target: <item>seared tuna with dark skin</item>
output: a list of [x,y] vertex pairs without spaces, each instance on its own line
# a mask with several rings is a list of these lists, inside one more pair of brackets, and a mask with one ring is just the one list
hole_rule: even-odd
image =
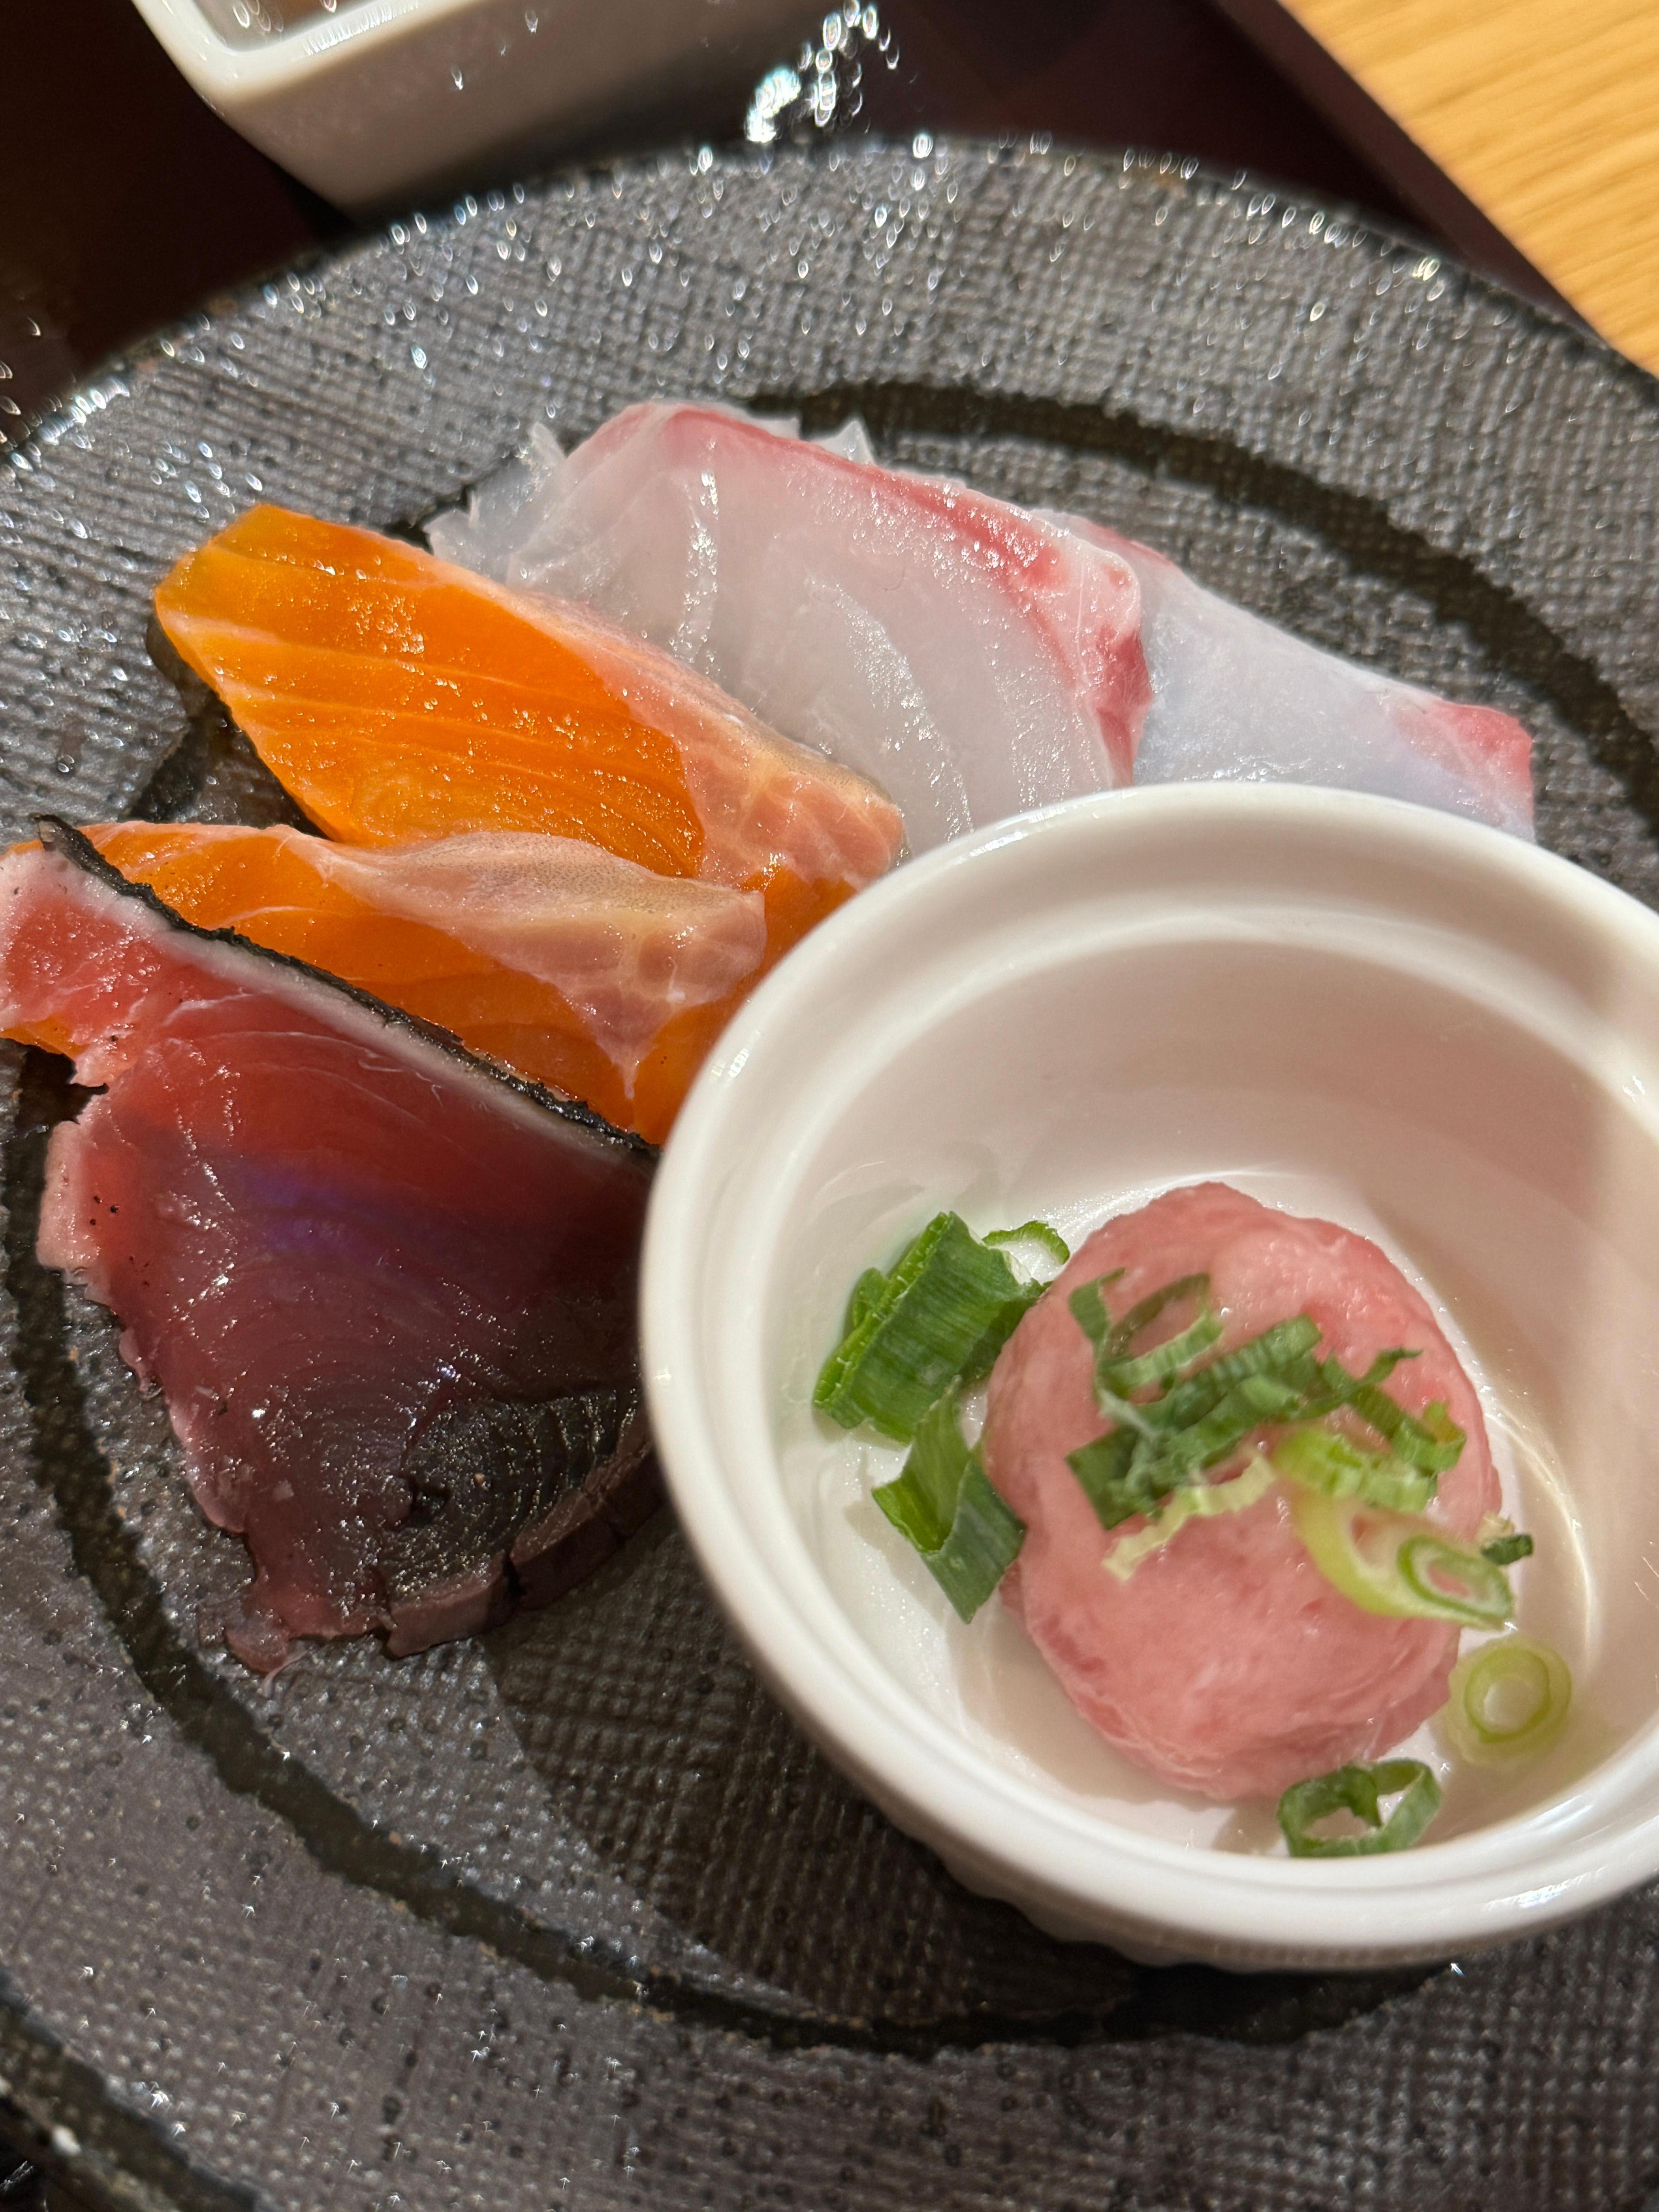
[[123,1354],[142,1381],[162,1391],[194,1495],[209,1519],[246,1539],[255,1573],[226,1634],[239,1656],[262,1671],[281,1665],[293,1638],[384,1631],[398,1652],[489,1625],[525,1595],[548,1595],[599,1562],[655,1498],[638,1395],[634,1327],[636,1264],[653,1155],[586,1111],[502,1076],[442,1037],[301,965],[188,925],[109,869],[77,833],[48,821],[42,845],[0,860],[0,1030],[74,1061],[76,1079],[98,1094],[52,1135],[38,1248],[120,1318]]

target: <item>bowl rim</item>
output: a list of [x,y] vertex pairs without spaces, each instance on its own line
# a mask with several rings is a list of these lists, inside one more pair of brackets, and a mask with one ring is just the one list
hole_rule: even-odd
[[[1473,892],[1502,881],[1538,896],[1659,972],[1659,915],[1568,860],[1497,830],[1401,800],[1301,786],[1217,783],[1146,787],[1067,800],[994,823],[904,864],[831,915],[763,982],[725,1030],[689,1094],[664,1152],[648,1210],[641,1274],[641,1328],[647,1401],[671,1498],[703,1572],[764,1680],[833,1760],[908,1831],[939,1850],[951,1866],[989,1870],[981,1886],[1111,1935],[1127,1927],[1214,1953],[1321,1959],[1435,1957],[1527,1932],[1585,1910],[1659,1871],[1659,1798],[1623,1820],[1579,1821],[1573,1836],[1516,1857],[1516,1831],[1548,1809],[1540,1808],[1405,1854],[1319,1862],[1196,1850],[1069,1805],[994,1765],[909,1698],[848,1618],[798,1534],[812,1590],[785,1584],[738,1508],[704,1390],[692,1283],[732,1103],[767,1036],[858,951],[953,893],[964,871],[1023,866],[1054,841],[1109,842],[1181,818],[1316,827],[1453,864]],[[1659,1764],[1659,1716],[1579,1782],[1561,1810],[1601,1802],[1615,1814]]]

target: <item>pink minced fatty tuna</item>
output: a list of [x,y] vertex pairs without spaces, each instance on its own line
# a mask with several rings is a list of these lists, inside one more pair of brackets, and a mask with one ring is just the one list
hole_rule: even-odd
[[1500,1497],[1477,1395],[1425,1301],[1375,1243],[1328,1222],[1290,1216],[1214,1182],[1175,1190],[1107,1224],[1088,1240],[1006,1346],[991,1378],[983,1446],[987,1473],[1028,1528],[1023,1550],[1002,1589],[1075,1706],[1117,1749],[1172,1787],[1224,1802],[1277,1796],[1297,1781],[1389,1752],[1444,1703],[1459,1632],[1437,1622],[1385,1618],[1363,1612],[1321,1574],[1295,1530],[1284,1483],[1240,1512],[1193,1521],[1121,1581],[1103,1565],[1114,1545],[1146,1525],[1139,1517],[1103,1531],[1066,1455],[1104,1431],[1092,1393],[1091,1348],[1066,1302],[1077,1287],[1123,1268],[1107,1295],[1115,1313],[1179,1276],[1207,1272],[1226,1352],[1276,1323],[1306,1312],[1324,1332],[1318,1352],[1359,1372],[1383,1349],[1406,1345],[1421,1354],[1395,1369],[1389,1394],[1413,1413],[1441,1399],[1468,1438],[1455,1467],[1442,1475],[1428,1516],[1454,1538],[1468,1540]]

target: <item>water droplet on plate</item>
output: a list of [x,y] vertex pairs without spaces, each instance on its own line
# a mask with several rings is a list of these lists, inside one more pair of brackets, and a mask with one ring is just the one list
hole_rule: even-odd
[[[779,64],[756,84],[745,117],[744,135],[750,143],[770,144],[782,139],[799,145],[846,128],[863,107],[862,55],[870,46],[894,68],[899,60],[896,41],[882,25],[878,6],[847,0],[844,6],[823,15],[817,44],[809,40],[801,46],[794,67]],[[925,138],[929,154],[933,147],[931,134],[919,134],[915,158],[921,158],[921,138]]]

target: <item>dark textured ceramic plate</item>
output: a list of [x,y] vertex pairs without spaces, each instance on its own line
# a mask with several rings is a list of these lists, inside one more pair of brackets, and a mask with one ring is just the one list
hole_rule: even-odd
[[[747,1673],[665,1516],[575,1595],[489,1638],[395,1664],[371,1644],[305,1653],[268,1686],[197,1641],[196,1618],[238,1562],[182,1500],[162,1411],[132,1389],[106,1322],[33,1266],[30,1218],[43,1128],[64,1103],[46,1062],[26,1066],[7,1168],[14,1333],[0,1392],[0,2075],[87,2186],[136,2206],[361,2208],[1042,2206],[1631,2208],[1659,2185],[1659,1905],[1642,1894],[1561,1934],[1431,1976],[1307,1981],[1135,1970],[1104,1950],[1059,1945],[959,1888],[823,1765]],[[9,465],[0,500],[0,796],[11,834],[43,803],[85,819],[132,807],[183,726],[143,647],[148,593],[176,554],[258,494],[382,526],[411,523],[496,465],[535,418],[580,436],[623,402],[661,390],[757,402],[824,427],[860,409],[884,452],[1016,496],[1091,511],[1170,549],[1205,580],[1319,641],[1522,715],[1537,733],[1543,838],[1643,896],[1659,900],[1659,565],[1654,556],[1659,409],[1651,383],[1573,331],[1351,222],[1161,167],[961,147],[659,165],[471,202],[224,304],[91,389]],[[198,748],[165,772],[150,803],[231,813],[257,804],[257,785]]]

